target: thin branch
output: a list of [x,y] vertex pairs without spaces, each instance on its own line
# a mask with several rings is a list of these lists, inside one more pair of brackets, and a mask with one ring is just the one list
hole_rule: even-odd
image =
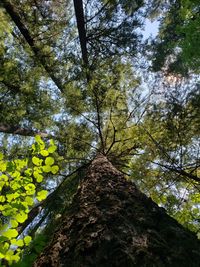
[[100,112],[99,101],[97,92],[93,91],[95,99],[96,110],[97,114],[97,127],[99,134],[99,135],[101,142],[102,149],[102,153],[105,154],[105,146],[102,132],[101,127],[101,121]]
[[86,23],[90,22],[92,20],[100,14],[103,10],[109,3],[109,1],[108,1],[97,11],[99,12],[95,13],[95,15],[90,18],[86,20]]
[[81,114],[79,115],[81,116],[85,119],[92,124],[97,128],[98,128],[97,124],[92,120],[90,119],[78,110],[77,108],[71,107],[72,110]]
[[157,165],[169,170],[179,174],[183,176],[191,179],[195,181],[200,182],[200,178],[197,177],[197,176],[190,173],[188,173],[179,167],[176,167],[170,166],[160,163],[152,161],[149,161]]
[[9,125],[1,123],[0,126],[0,132],[10,134],[14,134],[24,136],[31,136],[40,135],[42,137],[49,137],[49,134],[45,133],[46,132],[41,132],[31,129],[21,127],[18,125]]
[[110,146],[106,152],[105,154],[108,155],[108,154],[116,142],[116,133],[117,131],[112,120],[112,109],[110,115],[110,119],[113,129],[113,138],[112,142]]

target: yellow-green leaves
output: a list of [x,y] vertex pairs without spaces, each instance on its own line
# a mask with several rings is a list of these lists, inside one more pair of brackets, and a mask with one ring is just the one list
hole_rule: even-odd
[[45,164],[47,165],[51,165],[50,166],[54,164],[54,158],[50,157],[47,157],[45,160]]
[[28,217],[28,215],[23,211],[19,212],[21,213],[16,214],[15,218],[18,223],[22,223],[25,222]]
[[[3,259],[7,261],[9,265],[20,260],[20,256],[25,246],[29,245],[31,238],[30,236],[20,237],[17,228],[27,220],[29,212],[36,202],[46,199],[48,192],[47,190],[42,190],[41,183],[45,181],[45,176],[49,173],[56,174],[60,168],[55,164],[55,152],[57,147],[51,139],[49,146],[45,147],[46,145],[40,136],[36,136],[35,139],[36,143],[32,145],[32,157],[23,159],[17,159],[10,161],[5,160],[3,154],[0,152],[0,215],[2,215],[0,218],[0,260]],[[2,216],[5,218],[1,221]],[[2,223],[6,220],[6,224]]]
[[43,160],[38,158],[34,156],[32,159],[33,164],[37,166],[41,166]]
[[5,202],[6,199],[5,196],[0,196],[0,202]]
[[36,188],[34,184],[33,183],[29,183],[25,185],[24,188],[26,190],[26,194],[29,195],[34,195],[35,191],[35,187]]
[[45,150],[43,150],[39,152],[41,153],[40,154],[45,157],[49,155],[49,151]]
[[3,158],[3,154],[1,152],[0,154],[0,160],[4,159]]
[[5,164],[7,163],[1,160],[0,163],[0,171],[2,172],[6,171],[7,164]]
[[47,190],[41,190],[43,191],[39,191],[37,194],[36,198],[40,201],[44,200],[47,196],[48,192]]
[[51,171],[54,175],[55,174],[58,172],[59,168],[57,165],[55,165],[51,167]]
[[47,173],[50,172],[51,172],[51,166],[50,165],[47,165],[43,166],[43,171]]
[[24,239],[24,243],[27,245],[29,245],[32,240],[31,236],[26,236]]
[[[41,137],[42,136],[36,135],[35,138],[36,143],[35,146],[35,150],[40,150],[40,151],[44,149],[45,148],[45,144]],[[32,147],[33,149],[34,144]]]
[[12,239],[11,242],[11,244],[19,247],[23,247],[24,245],[24,243],[22,239],[16,240],[17,239]]
[[26,196],[25,198],[25,202],[29,205],[27,206],[32,206],[34,203],[34,201],[32,197]]
[[34,171],[33,175],[37,182],[40,183],[43,181],[43,177],[38,171]]
[[12,228],[14,228],[18,227],[18,223],[15,219],[11,219],[10,222]]
[[8,237],[6,238],[10,239],[14,237],[17,237],[18,235],[18,233],[16,229],[9,229],[1,234],[3,235],[1,236]]
[[54,145],[50,146],[48,149],[48,153],[54,153],[56,151],[57,147]]

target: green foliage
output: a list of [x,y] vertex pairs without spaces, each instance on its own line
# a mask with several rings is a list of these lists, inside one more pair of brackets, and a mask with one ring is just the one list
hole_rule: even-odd
[[199,28],[200,21],[199,12],[199,2],[195,0],[180,0],[170,4],[164,18],[161,23],[159,37],[156,42],[154,41],[155,46],[153,46],[154,50],[153,69],[157,71],[162,69],[162,68],[166,69],[170,72],[177,73],[187,77],[188,72],[199,73],[200,69],[200,64],[199,57],[200,59],[199,45],[200,41]]
[[[16,159],[11,161],[4,159],[2,152],[0,155],[0,190],[1,194],[0,199],[0,231],[1,235],[0,242],[0,259],[6,260],[10,265],[14,262],[18,262],[25,247],[29,245],[32,240],[31,236],[27,235],[22,235],[17,228],[24,223],[28,218],[29,213],[34,204],[43,200],[47,197],[48,191],[41,188],[40,183],[42,183],[46,172],[51,172],[55,175],[59,169],[58,165],[54,165],[55,161],[53,155],[57,148],[52,139],[47,149],[44,142],[38,134],[35,138],[36,143],[32,144],[31,155],[29,158],[21,159]],[[47,157],[50,153],[52,157]]]
[[199,203],[198,198],[192,198],[199,195],[199,147],[199,116],[196,114],[199,113],[199,88],[197,83],[190,87],[186,84],[181,83],[176,85],[176,87],[170,86],[167,87],[168,91],[162,97],[161,101],[149,103],[149,108],[140,125],[137,134],[141,149],[137,155],[133,156],[128,166],[131,177],[143,192],[151,197],[156,203],[165,208],[168,213],[182,224],[194,231],[198,233],[199,223],[197,210]]
[[22,258],[16,263],[14,263],[13,262],[12,267],[30,267],[39,254],[43,249],[47,242],[47,239],[45,235],[41,234],[37,234],[30,244],[25,250],[23,254],[23,258]]

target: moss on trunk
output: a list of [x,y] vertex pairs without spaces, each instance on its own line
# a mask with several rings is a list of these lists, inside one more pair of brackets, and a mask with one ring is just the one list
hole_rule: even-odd
[[63,214],[62,223],[49,244],[35,262],[34,267],[55,266],[83,267],[98,266],[106,267],[115,266],[138,266],[154,267],[158,266],[175,267],[196,267],[200,266],[200,243],[194,234],[184,228],[169,216],[150,199],[140,192],[133,183],[126,180],[123,174],[116,169],[104,156],[99,155],[91,164],[86,175],[75,196],[70,209],[66,214]]

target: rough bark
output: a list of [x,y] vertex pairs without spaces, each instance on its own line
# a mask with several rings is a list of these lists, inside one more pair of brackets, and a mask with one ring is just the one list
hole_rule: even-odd
[[75,196],[70,210],[62,216],[62,223],[49,244],[35,262],[33,267],[62,266],[79,267],[100,266],[104,267],[117,266],[139,266],[154,267],[158,266],[175,267],[195,267],[200,266],[200,244],[195,235],[181,226],[173,219],[165,213],[164,209],[158,207],[154,202],[139,191],[134,184],[126,180],[121,172],[120,172],[103,156],[98,156],[91,164],[86,175]]

